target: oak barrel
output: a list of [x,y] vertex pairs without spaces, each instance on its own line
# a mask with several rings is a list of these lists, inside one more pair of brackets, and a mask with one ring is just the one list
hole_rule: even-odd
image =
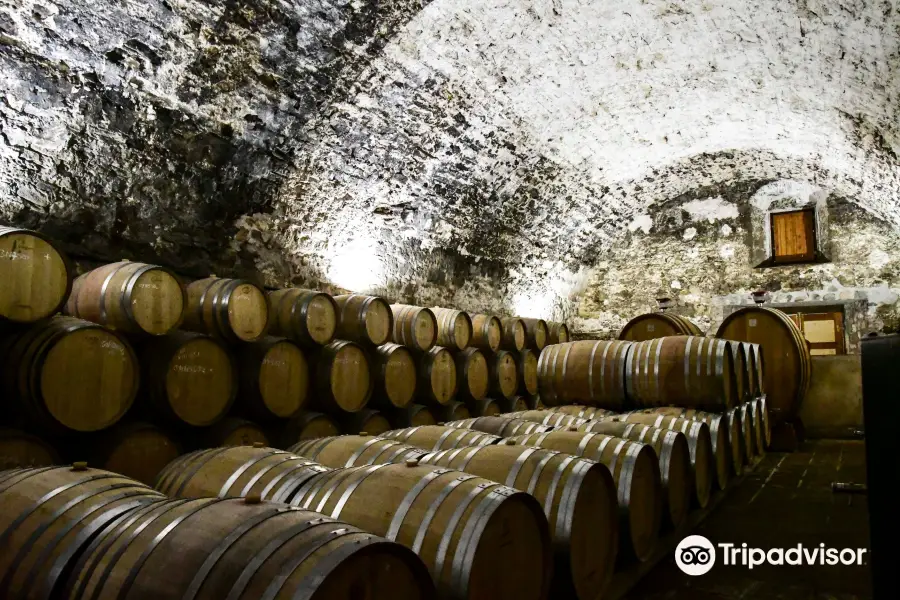
[[396,409],[389,412],[388,417],[391,424],[395,429],[428,425],[436,425],[437,419],[433,413],[428,407],[418,404],[410,404],[402,409]]
[[0,377],[6,397],[13,400],[29,420],[41,428],[53,432],[73,431],[86,432],[98,431],[116,423],[130,409],[138,390],[140,375],[138,361],[130,345],[118,334],[94,323],[71,317],[57,316],[7,338],[0,345]]
[[472,314],[471,316],[473,327],[473,332],[470,346],[477,347],[483,350],[494,352],[500,349],[503,337],[503,325],[498,317],[492,315],[480,314]]
[[59,463],[59,456],[56,450],[44,440],[23,431],[0,426],[0,471],[15,468],[23,468],[49,466]]
[[449,427],[460,429],[469,429],[482,432],[496,436],[503,437],[550,431],[554,429],[553,427],[509,416],[486,416],[445,423]]
[[61,311],[71,290],[73,270],[68,259],[49,238],[33,231],[0,226],[0,280],[3,284],[0,288],[0,322],[29,323],[39,321]]
[[189,283],[186,288],[188,301],[183,324],[184,329],[206,334],[227,342],[253,342],[264,336],[267,330],[269,318],[269,309],[267,296],[262,288],[246,280],[210,277]]
[[518,393],[524,395],[534,395],[538,393],[538,354],[534,351],[529,349],[525,349],[516,355],[516,359],[518,382]]
[[88,442],[89,448],[87,455],[90,459],[90,464],[94,464],[101,468],[141,482],[147,485],[152,485],[163,468],[182,453],[180,444],[163,430],[151,424],[142,422],[119,423]]
[[339,435],[338,425],[330,416],[317,412],[304,410],[280,426],[277,431],[277,442],[279,448],[285,448],[303,440]]
[[637,406],[646,407],[673,405],[714,410],[725,410],[739,403],[735,384],[733,355],[730,344],[722,339],[687,336],[673,336],[641,342],[635,342],[627,359],[625,378],[628,398]]
[[435,314],[428,308],[399,304],[391,304],[393,319],[392,339],[395,343],[421,351],[427,351],[436,345],[438,334],[438,324]]
[[256,496],[262,499],[287,503],[305,482],[331,470],[323,465],[292,453],[266,447],[250,446],[230,446],[196,451],[179,457],[167,465],[159,475],[155,483],[155,489],[173,498],[236,497]]
[[539,504],[532,496],[476,476],[432,466],[420,466],[412,460],[404,464],[376,465],[335,470],[304,486],[291,503],[339,519],[409,547],[424,560],[441,592],[439,598],[454,599],[539,600],[547,597],[550,580],[551,560],[548,524]]
[[301,345],[308,347],[326,345],[335,339],[338,325],[338,306],[330,295],[318,291],[296,288],[290,288],[268,292],[268,298],[271,328],[271,335],[285,337]]
[[736,405],[753,397],[752,395],[747,376],[747,362],[748,360],[744,343],[735,341],[729,341],[732,350],[733,362],[733,372],[737,396],[737,400]]
[[164,267],[136,262],[123,261],[98,268],[84,274],[75,279],[65,310],[66,314],[101,324],[111,329],[136,334],[163,335],[178,327],[182,321],[187,304],[187,293],[176,275]]
[[665,337],[685,335],[690,336],[702,336],[700,329],[688,319],[679,315],[662,312],[639,315],[627,323],[618,336],[619,340],[639,342]]
[[406,407],[414,398],[417,380],[417,368],[415,358],[410,350],[398,344],[386,343],[374,349],[372,353],[373,393],[370,404],[376,407],[389,410]]
[[160,414],[177,422],[197,427],[209,426],[225,416],[235,399],[238,387],[237,372],[230,354],[226,347],[214,338],[196,333],[177,331],[169,335],[152,338],[141,346],[140,350],[145,396],[151,406]]
[[616,412],[610,410],[594,407],[589,407],[577,405],[566,405],[562,406],[554,406],[547,409],[554,412],[559,412],[575,416],[582,419],[589,420],[595,420],[610,416],[615,416]]
[[459,429],[445,425],[428,425],[388,431],[381,436],[393,439],[421,448],[430,452],[434,451],[480,445],[490,445],[498,442],[501,438],[498,436],[466,429]]
[[528,318],[521,319],[525,325],[526,333],[526,347],[539,353],[547,344],[550,336],[549,329],[547,322],[542,319]]
[[490,374],[487,359],[484,352],[477,348],[468,348],[460,352],[456,352],[454,358],[456,365],[458,396],[464,400],[481,400],[487,395],[490,383]]
[[768,402],[768,397],[766,394],[762,394],[755,399],[755,403],[757,404],[757,412],[761,420],[762,438],[766,449],[771,443],[772,432]]
[[346,434],[357,434],[366,433],[370,435],[378,435],[391,429],[389,421],[385,415],[378,411],[370,409],[364,409],[354,413],[343,415],[339,420],[341,427],[341,431]]
[[457,350],[463,350],[469,347],[473,334],[473,322],[468,313],[453,309],[433,307],[432,311],[437,319],[438,329],[437,345]]
[[268,422],[292,417],[302,409],[307,399],[310,378],[308,362],[300,347],[286,338],[267,337],[257,342],[242,345],[237,349],[236,358],[239,373],[240,393],[237,398],[238,405],[252,417],[262,422]]
[[428,600],[436,593],[423,562],[408,549],[321,514],[255,499],[166,500],[132,513],[101,533],[78,563],[68,585],[68,598],[74,600],[107,599],[160,600],[172,598],[203,600],[286,600],[300,598],[315,600]]
[[416,459],[427,454],[423,449],[391,439],[368,435],[344,435],[315,440],[309,440],[292,446],[288,451],[313,460],[327,467],[336,469],[377,464],[402,463],[410,459]]
[[512,413],[503,416],[520,419],[553,427],[563,429],[585,423],[586,420],[573,415],[547,410],[527,410],[522,412]]
[[521,318],[515,317],[509,318],[501,318],[502,334],[500,346],[503,350],[520,351],[525,348],[528,341],[527,329],[525,323]]
[[64,581],[75,562],[96,534],[108,525],[142,507],[164,500],[163,496],[143,484],[114,473],[88,468],[82,462],[72,466],[45,467],[32,469],[17,469],[0,472],[0,548],[0,598],[30,600],[72,597],[63,592]]
[[747,411],[750,415],[752,427],[752,433],[754,452],[756,456],[764,456],[766,447],[764,437],[764,424],[759,409],[759,404],[754,401],[747,402]]
[[753,344],[746,342],[740,342],[744,348],[746,362],[745,363],[745,378],[746,396],[744,401],[757,397],[759,394],[759,375],[757,371],[757,366],[756,361],[757,351]]
[[549,334],[547,344],[549,345],[565,343],[569,342],[571,340],[571,336],[568,327],[565,323],[553,322],[547,322]]
[[585,433],[574,431],[552,431],[508,438],[517,444],[554,450],[600,462],[608,467],[616,484],[619,513],[620,535],[620,548],[624,548],[623,558],[629,556],[643,562],[649,558],[656,546],[661,526],[663,499],[660,473],[657,456],[651,446],[597,433]]
[[432,410],[438,422],[444,422],[470,418],[472,415],[470,408],[477,410],[482,402],[486,402],[487,398],[479,401],[467,401],[467,403],[456,401],[452,401],[446,405],[434,408]]
[[203,433],[202,438],[206,447],[234,446],[244,446],[249,445],[268,446],[272,443],[263,429],[258,425],[250,421],[232,416],[228,416],[211,426]]
[[364,349],[358,344],[344,340],[336,340],[309,355],[313,363],[313,380],[315,393],[310,400],[310,407],[326,412],[355,412],[365,407],[372,393],[374,387],[368,358]]
[[516,395],[518,387],[518,371],[515,356],[510,352],[505,350],[501,350],[486,357],[488,363],[489,381],[489,391],[494,397],[510,398]]
[[474,417],[491,416],[495,416],[501,414],[501,409],[497,401],[492,398],[482,398],[481,400],[473,401],[467,401],[468,410],[469,414],[464,416],[460,416],[454,419],[444,419],[446,422],[462,420]]
[[765,395],[765,391],[766,387],[765,382],[765,360],[761,350],[760,344],[749,344],[754,360],[756,384],[755,389],[755,396]]
[[418,371],[417,398],[424,404],[434,406],[446,405],[455,397],[457,389],[457,372],[454,358],[450,351],[440,346],[435,346],[428,351],[418,354]]
[[550,407],[577,403],[620,410],[626,402],[625,385],[625,368],[632,346],[631,342],[611,341],[578,341],[546,347],[540,354],[538,365],[538,380],[541,398],[544,404]]
[[811,366],[811,360],[808,345],[801,331],[789,316],[779,310],[756,306],[741,308],[725,318],[717,333],[719,337],[759,344],[760,351],[756,358],[757,370],[762,372],[761,394],[766,393],[773,423],[789,421],[795,417],[808,390]]
[[503,398],[495,399],[500,410],[501,415],[503,414],[529,410],[529,404],[527,398],[523,396],[515,396],[511,398]]
[[339,310],[337,337],[341,339],[353,341],[366,345],[378,346],[390,341],[393,328],[393,318],[390,305],[384,298],[357,294],[334,296]]
[[618,533],[616,487],[608,469],[601,465],[563,453],[517,445],[501,444],[435,452],[422,457],[420,463],[464,471],[529,493],[539,501],[549,522],[554,551],[554,580],[550,597],[555,598],[569,598],[594,599],[602,597],[611,579],[617,553]]
[[735,409],[740,412],[742,427],[742,431],[745,442],[745,450],[748,463],[757,456],[761,456],[760,445],[756,437],[757,431],[753,413],[753,407],[751,402],[746,402]]

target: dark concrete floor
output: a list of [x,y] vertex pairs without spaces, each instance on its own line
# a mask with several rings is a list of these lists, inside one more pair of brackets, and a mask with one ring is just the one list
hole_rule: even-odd
[[[715,544],[727,542],[765,549],[795,547],[798,543],[807,547],[864,548],[869,548],[868,515],[865,495],[832,494],[831,485],[834,481],[865,483],[865,451],[863,441],[818,440],[805,442],[800,451],[788,454],[770,453],[693,533],[707,537]],[[693,577],[682,574],[671,556],[661,562],[624,597],[631,600],[851,600],[872,598],[868,566],[761,566],[750,570],[744,566],[723,566],[720,557],[709,574]]]

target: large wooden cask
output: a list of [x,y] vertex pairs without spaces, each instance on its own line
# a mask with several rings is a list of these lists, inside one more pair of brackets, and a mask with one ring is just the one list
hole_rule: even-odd
[[417,397],[421,403],[435,407],[448,404],[456,395],[457,387],[457,373],[455,361],[451,352],[445,348],[436,345],[428,351],[418,354],[418,372]]
[[456,428],[445,425],[429,425],[389,431],[381,435],[396,440],[421,448],[430,452],[439,450],[452,449],[470,446],[495,444],[500,441],[501,437],[481,432]]
[[430,453],[420,459],[420,463],[464,471],[529,493],[539,501],[549,522],[554,551],[554,578],[550,598],[602,598],[611,579],[617,554],[618,534],[616,488],[608,469],[601,465],[563,453],[518,445],[498,444]]
[[188,302],[183,325],[184,329],[203,333],[229,343],[255,341],[266,335],[269,319],[269,310],[267,296],[262,288],[246,280],[213,277],[190,282],[186,287]]
[[331,470],[323,465],[292,453],[265,447],[253,446],[230,446],[201,450],[178,457],[164,468],[155,482],[156,489],[172,498],[237,497],[254,496],[275,502],[288,502],[301,486],[311,479]]
[[456,364],[458,396],[464,400],[481,400],[487,395],[490,384],[490,373],[487,359],[484,352],[477,348],[468,348],[455,354],[454,358]]
[[602,463],[608,467],[616,484],[618,505],[620,513],[620,547],[625,550],[624,556],[630,556],[640,561],[648,560],[656,546],[661,526],[663,497],[657,456],[651,446],[597,433],[585,433],[574,431],[552,431],[508,438],[522,446],[533,446],[565,453]]
[[72,597],[62,592],[64,580],[75,562],[97,533],[117,520],[153,503],[161,502],[165,498],[147,486],[117,474],[89,468],[82,462],[71,467],[66,466],[19,469],[0,472],[0,538],[3,550],[0,554],[0,598],[31,600]]
[[540,600],[547,597],[550,582],[551,560],[548,523],[539,504],[532,496],[476,476],[433,466],[419,466],[415,459],[403,464],[376,465],[335,470],[309,483],[299,492],[291,503],[339,519],[409,547],[422,558],[441,592],[438,598],[453,599]]
[[342,468],[380,464],[401,463],[424,456],[426,452],[420,448],[391,439],[368,435],[344,435],[315,440],[309,440],[292,446],[289,451],[297,455],[308,458],[330,468]]
[[434,408],[432,411],[439,422],[453,421],[462,419],[471,418],[472,414],[470,408],[477,411],[490,399],[483,399],[478,401],[467,401],[467,403],[456,401],[452,401],[446,405]]
[[694,488],[689,446],[686,436],[680,432],[663,429],[637,423],[629,423],[606,421],[594,421],[580,424],[575,427],[577,431],[591,433],[601,433],[653,446],[658,458],[664,499],[664,522],[668,528],[675,529],[687,520],[694,492]]
[[393,317],[390,305],[384,298],[355,294],[334,296],[339,310],[337,337],[341,339],[353,341],[365,345],[379,346],[391,340],[393,326]]
[[152,485],[161,471],[181,454],[181,445],[163,430],[151,424],[142,422],[119,423],[96,438],[90,440],[83,456],[89,458],[91,463],[101,468],[136,480],[148,485]]
[[495,400],[500,410],[500,414],[504,414],[529,410],[530,408],[528,400],[525,396],[515,396],[511,398],[500,398]]
[[613,341],[579,341],[545,347],[540,355],[538,365],[538,380],[541,398],[544,404],[551,407],[576,403],[618,410],[622,409],[626,402],[625,383],[625,366],[633,345],[629,342]]
[[628,322],[619,335],[618,340],[640,342],[664,337],[685,335],[690,336],[703,336],[702,332],[695,324],[685,317],[670,313],[659,312],[641,315]]
[[290,288],[268,292],[270,322],[270,333],[275,336],[285,337],[305,347],[321,346],[330,343],[335,337],[338,325],[338,306],[330,295],[318,291],[296,288]]
[[459,416],[454,419],[444,419],[445,422],[457,421],[472,418],[472,417],[495,416],[501,414],[501,409],[497,401],[492,398],[484,398],[480,400],[467,402],[468,410],[469,414]]
[[164,500],[135,512],[101,533],[79,561],[67,587],[67,598],[74,600],[111,600],[123,598],[138,600],[186,599],[277,600],[304,598],[312,600],[426,600],[436,593],[422,561],[406,548],[320,514],[275,503],[260,502],[258,498],[236,499],[205,498],[190,500]]
[[538,384],[538,353],[529,349],[525,349],[516,355],[516,360],[518,383],[518,393],[522,395],[527,395],[532,396],[538,393],[539,389]]
[[734,363],[730,343],[720,339],[688,336],[671,336],[633,344],[627,359],[625,379],[628,398],[637,406],[650,407],[673,405],[713,410],[726,410],[739,403],[734,374]]
[[501,318],[502,334],[500,346],[502,349],[512,351],[520,351],[527,346],[527,329],[525,323],[521,318],[515,317],[510,318]]
[[279,448],[285,448],[303,440],[339,435],[339,426],[332,418],[325,414],[317,412],[303,410],[296,416],[281,425],[276,431],[277,444]]
[[370,404],[381,409],[388,410],[405,408],[414,399],[417,381],[417,368],[415,358],[410,350],[398,344],[387,343],[375,348],[371,355],[372,360],[373,392]]
[[547,344],[549,345],[566,343],[570,341],[571,337],[568,326],[564,323],[554,322],[547,322],[549,334]]
[[759,394],[766,393],[773,422],[778,423],[792,420],[797,414],[808,389],[811,370],[811,360],[808,344],[800,330],[790,317],[781,311],[760,306],[744,307],[727,316],[717,332],[718,337],[758,344],[760,352],[756,357],[757,371],[762,374]]
[[50,239],[37,232],[0,226],[0,280],[3,284],[0,288],[0,322],[29,323],[42,320],[58,312],[64,305],[71,290],[73,271],[69,261]]
[[0,427],[0,471],[16,468],[24,468],[48,466],[60,463],[59,456],[56,450],[47,442],[34,435],[15,429]]
[[438,335],[438,324],[435,314],[428,308],[399,304],[391,304],[393,320],[392,338],[393,342],[422,352],[430,350],[436,344]]
[[566,405],[562,406],[554,406],[547,409],[554,412],[559,412],[567,414],[590,421],[601,419],[610,416],[618,414],[614,411],[595,407],[591,407],[576,405]]
[[382,413],[378,411],[370,409],[364,409],[357,412],[344,415],[339,419],[341,431],[346,434],[374,435],[378,435],[391,429],[390,423],[387,417]]
[[503,325],[498,317],[492,315],[480,314],[472,314],[473,333],[470,345],[486,351],[495,352],[500,349],[503,340],[504,330]]
[[515,357],[512,352],[501,350],[497,352],[487,356],[489,376],[489,391],[494,397],[505,398],[511,398],[516,395],[518,387],[518,371]]
[[163,335],[178,327],[182,321],[187,305],[186,291],[175,274],[164,267],[136,262],[123,261],[98,268],[84,274],[75,279],[65,310],[66,314],[101,324],[111,329],[136,334]]
[[360,345],[346,340],[336,340],[309,355],[313,363],[313,371],[314,392],[309,403],[310,407],[325,412],[356,412],[365,407],[371,396],[374,385],[367,353]]
[[470,429],[501,437],[505,437],[550,431],[554,429],[553,427],[510,416],[484,416],[445,423],[446,426],[459,429]]
[[411,403],[406,407],[402,409],[397,409],[389,412],[388,417],[393,428],[398,429],[437,424],[437,419],[432,410],[425,406]]
[[246,344],[237,349],[236,356],[239,375],[240,389],[238,404],[248,415],[261,422],[269,422],[293,417],[302,409],[308,396],[310,381],[309,366],[303,351],[293,342],[285,338],[266,337],[257,342]]
[[437,345],[457,350],[463,350],[469,347],[473,334],[473,322],[468,313],[453,309],[433,307],[432,311],[437,319],[438,329]]
[[232,416],[228,416],[205,430],[202,435],[203,445],[207,447],[242,446],[255,446],[267,447],[272,443],[262,427],[250,421]]
[[737,395],[737,402],[735,406],[754,397],[749,386],[749,382],[747,379],[747,350],[743,342],[737,342],[729,340],[728,342],[731,346],[731,355],[734,360],[734,384]]
[[549,328],[547,322],[542,319],[528,318],[521,319],[525,325],[526,333],[526,347],[539,353],[548,343],[550,335]]
[[80,431],[89,432],[102,430],[118,422],[132,405],[138,390],[140,374],[137,358],[130,345],[120,335],[94,323],[71,317],[56,316],[0,342],[0,376],[6,398],[15,399],[17,407],[37,426],[50,432]]
[[196,333],[177,331],[169,335],[151,339],[141,346],[141,363],[143,368],[144,392],[147,400],[157,413],[176,422],[198,427],[208,426],[223,418],[233,404],[238,388],[237,371],[230,353],[222,343],[213,338]]

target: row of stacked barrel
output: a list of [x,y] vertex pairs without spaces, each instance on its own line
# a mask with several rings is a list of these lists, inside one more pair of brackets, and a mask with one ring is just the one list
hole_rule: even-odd
[[685,527],[690,512],[707,506],[714,489],[726,489],[732,476],[764,452],[767,434],[764,398],[737,407],[725,417],[688,410],[659,409],[616,415],[602,409],[569,406],[389,431],[382,436],[347,435],[300,441],[286,452],[257,445],[204,449],[176,458],[160,474],[153,490],[133,480],[85,466],[20,469],[0,473],[0,535],[18,550],[0,555],[0,594],[9,598],[261,598],[370,599],[491,598],[523,600],[574,597],[584,600],[602,598],[616,571],[653,556],[661,533]]

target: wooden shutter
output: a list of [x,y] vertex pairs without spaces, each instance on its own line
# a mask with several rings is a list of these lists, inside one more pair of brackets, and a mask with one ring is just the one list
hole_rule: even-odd
[[803,210],[790,212],[772,213],[771,218],[774,259],[776,263],[804,262],[812,261],[815,256],[815,219],[813,210]]

